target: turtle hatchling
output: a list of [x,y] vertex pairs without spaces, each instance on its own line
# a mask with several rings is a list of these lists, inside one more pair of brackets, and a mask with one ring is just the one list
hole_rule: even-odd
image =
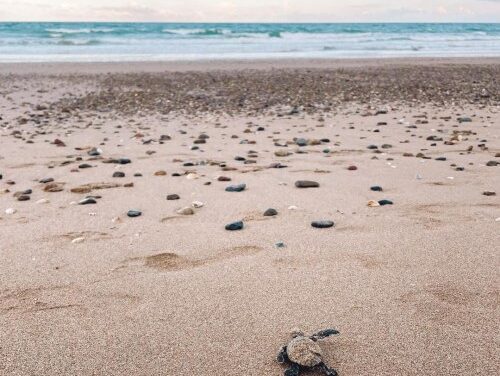
[[319,370],[328,376],[338,376],[337,372],[333,369],[328,367],[324,362],[322,356],[322,351],[317,341],[339,333],[336,329],[324,329],[315,334],[308,336],[298,330],[292,331],[292,338],[289,343],[281,348],[277,356],[277,361],[282,364],[288,364],[289,368],[285,370],[284,376],[297,376],[302,372],[300,371],[315,369]]

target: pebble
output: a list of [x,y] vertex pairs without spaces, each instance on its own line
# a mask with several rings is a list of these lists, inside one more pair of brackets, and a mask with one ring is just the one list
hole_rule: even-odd
[[374,186],[370,187],[371,192],[372,191],[376,191],[379,192],[383,191],[382,187],[380,186]]
[[115,178],[121,178],[125,177],[125,173],[120,171],[117,171],[113,173],[112,177]]
[[495,167],[500,164],[500,162],[494,161],[488,161],[486,164],[486,166],[493,167]]
[[352,165],[348,167],[347,170],[353,171],[358,169],[357,166]]
[[92,197],[86,197],[78,202],[79,205],[86,205],[91,204],[95,204],[98,202]]
[[194,208],[189,207],[185,207],[175,211],[178,213],[176,214],[187,215],[193,215],[195,213],[193,209]]
[[380,206],[379,202],[375,200],[369,200],[367,204],[367,206],[372,207],[376,207]]
[[204,206],[204,203],[199,201],[193,201],[191,205],[192,205],[192,207],[196,208],[200,208]]
[[383,206],[386,205],[393,205],[393,202],[389,200],[384,199],[379,201],[378,200],[379,205]]
[[243,229],[244,225],[242,221],[237,221],[226,225],[225,228],[226,230],[231,231],[235,231]]
[[263,216],[276,216],[278,214],[277,210],[273,209],[274,208],[270,208],[266,210],[263,214]]
[[83,237],[79,237],[74,239],[71,241],[71,243],[76,244],[81,243],[86,239]]
[[142,212],[138,210],[130,210],[127,212],[127,216],[130,217],[137,217],[142,215]]
[[50,202],[48,199],[43,198],[37,201],[36,200],[36,204],[46,204]]
[[314,188],[319,187],[319,183],[314,181],[302,180],[300,180],[295,182],[295,186],[298,188]]
[[171,194],[167,195],[166,199],[169,200],[176,200],[180,199],[180,196],[177,194]]
[[30,196],[29,195],[21,194],[23,195],[19,195],[17,198],[18,201],[26,201],[30,200]]
[[495,196],[496,194],[496,192],[494,191],[485,191],[484,190],[483,195],[488,196]]
[[39,182],[40,183],[44,184],[47,183],[53,182],[55,180],[52,178],[42,178],[44,179],[40,179]]
[[154,176],[163,176],[167,175],[167,172],[163,170],[158,170],[160,171],[156,171],[154,174]]
[[5,214],[10,215],[14,214],[18,211],[16,209],[12,208],[8,208],[5,210]]
[[245,190],[246,188],[246,184],[239,184],[235,185],[231,185],[227,187],[226,187],[225,191],[230,192],[241,192]]
[[329,228],[334,226],[334,222],[329,220],[318,220],[320,221],[315,221],[311,222],[311,226],[315,228]]

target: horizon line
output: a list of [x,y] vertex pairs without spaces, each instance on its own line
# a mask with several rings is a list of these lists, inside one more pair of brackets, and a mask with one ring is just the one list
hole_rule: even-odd
[[26,21],[0,20],[0,23],[152,23],[165,24],[163,23],[182,24],[500,24],[500,21],[407,21],[403,22],[385,21],[245,21],[241,22],[235,21],[128,21],[90,20],[80,21],[72,20],[60,21],[62,20],[54,21],[49,20],[37,21]]

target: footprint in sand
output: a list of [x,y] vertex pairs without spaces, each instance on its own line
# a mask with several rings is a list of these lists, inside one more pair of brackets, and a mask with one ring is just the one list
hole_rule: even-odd
[[210,264],[213,264],[228,259],[235,258],[241,256],[247,256],[255,254],[263,250],[263,248],[255,246],[239,246],[228,249],[222,250],[213,256],[208,257],[201,259],[193,259],[176,254],[172,252],[165,252],[144,257],[129,258],[123,262],[140,264],[150,268],[168,271],[175,271],[186,270]]

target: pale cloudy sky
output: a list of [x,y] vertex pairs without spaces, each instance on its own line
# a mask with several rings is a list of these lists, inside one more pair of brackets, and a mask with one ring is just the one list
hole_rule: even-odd
[[0,0],[0,21],[158,21],[173,22],[190,21],[221,22],[225,21],[246,22],[258,21],[267,22],[342,22],[389,21],[393,22],[418,21],[443,22],[467,21],[474,22],[500,22],[500,0]]

